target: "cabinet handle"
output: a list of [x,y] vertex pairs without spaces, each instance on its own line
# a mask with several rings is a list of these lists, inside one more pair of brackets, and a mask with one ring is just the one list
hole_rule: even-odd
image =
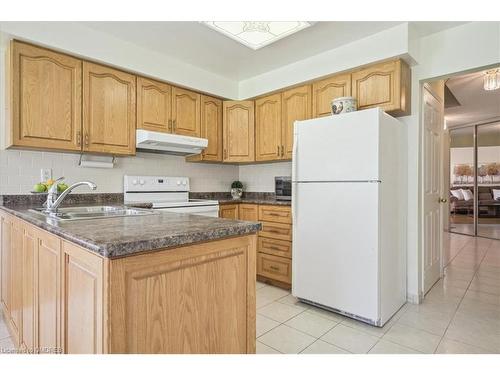
[[279,271],[280,269],[278,267],[274,266],[269,266],[270,269],[275,271]]
[[227,159],[227,151],[228,150],[224,149],[224,159]]
[[172,131],[172,121],[170,118],[168,121],[168,129],[171,133]]
[[282,144],[281,149],[281,157],[284,157],[284,147]]
[[271,246],[267,247],[271,250],[280,251],[285,251],[277,247],[273,246]]
[[277,156],[280,156],[280,147],[278,144],[277,149]]
[[77,131],[76,137],[77,145],[77,146],[81,146],[81,131]]
[[176,120],[173,120],[173,130],[175,133],[176,127]]
[[89,136],[87,132],[86,132],[84,136],[84,146],[87,147],[89,146]]
[[269,212],[268,215],[271,216],[278,216],[280,217],[285,215],[282,214],[273,212]]

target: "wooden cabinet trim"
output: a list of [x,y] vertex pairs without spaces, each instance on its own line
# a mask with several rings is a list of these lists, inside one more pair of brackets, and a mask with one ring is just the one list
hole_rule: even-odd
[[[137,79],[137,128],[140,129],[169,133],[172,131],[172,87],[165,83],[138,76]],[[148,98],[145,96],[148,91],[155,91],[158,95],[163,96],[163,103],[148,103]],[[152,115],[157,118],[150,119],[151,114],[148,112],[154,112]],[[158,105],[152,108],[148,106],[156,104]],[[160,118],[162,113],[163,112],[163,118]]]
[[283,149],[282,140],[282,102],[281,93],[268,96],[259,99],[255,101],[255,150],[255,157],[256,161],[276,160],[280,160]]

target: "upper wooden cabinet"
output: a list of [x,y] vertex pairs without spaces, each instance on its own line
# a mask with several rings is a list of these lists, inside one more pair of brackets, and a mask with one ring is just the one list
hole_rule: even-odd
[[387,112],[397,116],[406,115],[410,113],[410,70],[407,64],[401,60],[396,60],[374,65],[352,73],[352,88],[353,96],[357,98],[357,104],[359,110],[375,107],[380,107]]
[[351,96],[351,74],[342,74],[340,75],[336,75],[313,83],[312,88],[312,116],[313,118],[331,115],[331,103],[333,99],[340,97]]
[[172,105],[172,110],[173,132],[177,134],[195,137],[200,137],[200,113],[201,95],[195,92],[173,86],[172,91],[172,96],[173,100]]
[[136,108],[136,76],[105,66],[84,62],[83,67],[84,80],[83,85],[83,105],[84,151],[92,152],[131,155],[135,154]]
[[283,151],[282,138],[281,105],[282,107],[281,94],[279,93],[258,99],[255,101],[256,141],[256,155],[255,157],[256,161],[263,161],[280,159]]
[[153,131],[170,133],[172,129],[172,87],[167,84],[141,77],[137,77],[137,128]]
[[202,94],[201,99],[201,138],[205,138],[208,139],[208,146],[201,154],[193,156],[187,158],[188,161],[207,161],[214,162],[223,160],[223,129],[222,100],[208,96]]
[[254,101],[223,101],[223,162],[250,162],[255,161],[254,132],[255,127],[254,120]]
[[10,137],[10,146],[15,146],[33,148],[45,148],[61,150],[81,150],[81,145],[82,61],[75,58],[31,45],[12,41],[11,61],[12,89],[11,95],[12,103],[12,125]]
[[283,148],[281,154],[281,159],[292,159],[294,135],[294,122],[297,121],[309,119],[312,117],[312,89],[311,85],[300,86],[286,91],[282,93],[282,144]]

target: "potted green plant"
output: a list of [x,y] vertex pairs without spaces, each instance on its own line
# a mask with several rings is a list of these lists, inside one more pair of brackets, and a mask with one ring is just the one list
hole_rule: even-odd
[[233,199],[239,199],[242,197],[243,191],[243,184],[239,181],[233,181],[231,185],[231,194]]

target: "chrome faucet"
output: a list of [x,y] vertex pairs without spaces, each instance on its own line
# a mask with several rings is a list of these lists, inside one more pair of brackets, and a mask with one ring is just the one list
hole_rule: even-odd
[[70,186],[64,191],[60,195],[56,200],[57,194],[57,182],[62,181],[65,177],[61,177],[56,180],[50,188],[48,192],[47,200],[44,205],[46,207],[45,212],[51,213],[55,213],[62,202],[69,193],[74,189],[79,186],[86,185],[92,190],[96,190],[97,186],[95,183],[88,181],[84,181],[75,183]]

